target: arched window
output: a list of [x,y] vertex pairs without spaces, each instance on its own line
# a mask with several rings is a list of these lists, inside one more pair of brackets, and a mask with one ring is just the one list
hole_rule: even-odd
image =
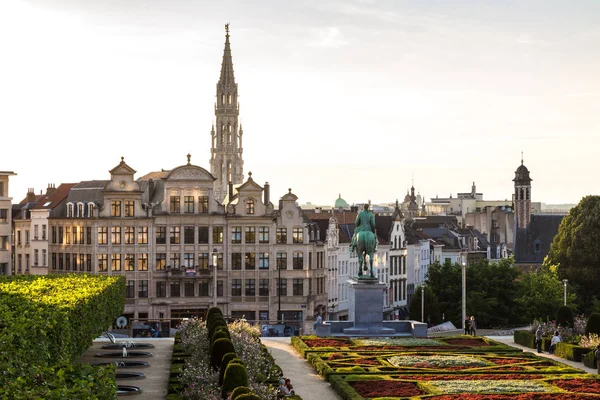
[[524,189],[521,188],[520,191],[520,196],[519,200],[523,200],[525,199],[524,194]]
[[530,192],[529,194],[529,189],[526,189],[525,194],[526,192],[526,200],[529,200]]
[[246,202],[246,214],[253,215],[255,212],[255,201],[252,199],[248,199]]
[[95,203],[91,202],[87,204],[88,208],[88,218],[92,218],[94,215],[94,204]]
[[68,204],[67,202],[67,217],[73,217],[74,215],[74,204],[69,202]]
[[224,104],[225,104],[225,94],[222,94],[221,99],[221,103]]
[[80,202],[78,203],[77,204],[77,217],[82,218],[84,217],[84,204]]
[[232,134],[232,129],[230,124],[228,124],[228,128],[227,143],[229,145],[231,144]]
[[228,94],[227,99],[227,103],[230,104],[232,103],[232,95],[230,94]]

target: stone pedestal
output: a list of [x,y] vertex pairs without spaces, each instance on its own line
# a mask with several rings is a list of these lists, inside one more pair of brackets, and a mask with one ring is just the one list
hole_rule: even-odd
[[386,284],[379,283],[377,279],[350,279],[348,282],[350,286],[349,295],[349,320],[354,322],[354,326],[343,330],[344,334],[357,335],[381,335],[388,334],[393,335],[396,330],[383,327],[383,292]]

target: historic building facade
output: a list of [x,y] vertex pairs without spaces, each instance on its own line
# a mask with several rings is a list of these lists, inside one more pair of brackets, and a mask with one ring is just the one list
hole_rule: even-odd
[[12,199],[9,195],[9,178],[16,174],[11,171],[0,171],[0,275],[10,275],[13,269],[12,256],[12,240],[11,236],[12,228]]

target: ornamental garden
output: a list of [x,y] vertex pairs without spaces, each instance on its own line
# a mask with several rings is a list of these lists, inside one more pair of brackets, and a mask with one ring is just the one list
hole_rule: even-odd
[[577,399],[600,399],[600,381],[597,375],[586,374],[580,370],[528,352],[524,352],[486,338],[466,336],[430,339],[395,338],[391,339],[361,339],[321,338],[314,336],[292,337],[292,344],[322,376],[330,382],[342,399],[348,400],[447,399]]

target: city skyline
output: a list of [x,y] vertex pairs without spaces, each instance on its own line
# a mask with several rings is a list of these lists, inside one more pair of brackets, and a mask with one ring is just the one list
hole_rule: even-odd
[[[414,178],[415,189],[428,199],[469,191],[473,180],[486,199],[511,199],[514,172],[521,162],[521,150],[532,177],[532,200],[548,203],[577,203],[582,196],[595,193],[594,178],[600,171],[594,152],[600,141],[600,116],[597,112],[600,84],[597,73],[600,56],[600,3],[580,2],[577,9],[559,2],[487,4],[466,1],[436,2],[298,2],[293,4],[232,2],[221,4],[148,0],[114,4],[97,1],[79,2],[64,0],[49,2],[34,1],[0,4],[0,35],[14,39],[2,45],[0,72],[0,108],[6,113],[0,120],[4,151],[0,163],[0,170],[14,170],[9,195],[19,202],[31,186],[38,193],[49,184],[72,183],[84,180],[105,179],[121,157],[140,175],[185,164],[188,152],[192,163],[210,171],[210,130],[214,117],[213,107],[225,39],[224,24],[230,21],[233,62],[240,95],[240,120],[244,128],[244,175],[251,171],[257,184],[270,183],[274,201],[291,189],[302,203],[332,205],[339,194],[350,203],[401,201]],[[363,193],[356,179],[375,182],[369,193]]]

